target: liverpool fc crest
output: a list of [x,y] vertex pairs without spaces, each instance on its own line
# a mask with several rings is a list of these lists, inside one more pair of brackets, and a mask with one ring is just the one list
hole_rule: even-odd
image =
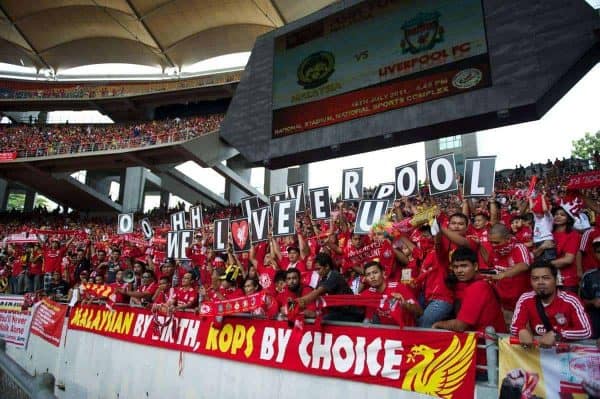
[[409,52],[415,54],[432,49],[436,43],[443,41],[444,30],[439,21],[440,13],[436,11],[427,13],[419,13],[413,18],[405,22],[402,26],[404,33],[404,38],[401,43],[403,53]]

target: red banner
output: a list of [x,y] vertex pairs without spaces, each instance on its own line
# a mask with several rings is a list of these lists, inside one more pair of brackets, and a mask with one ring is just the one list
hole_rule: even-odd
[[595,170],[597,171],[592,171],[573,176],[570,179],[566,188],[570,190],[577,189],[583,189],[599,187],[600,185],[600,170]]
[[6,161],[13,160],[17,158],[17,152],[15,151],[11,151],[13,152],[1,152],[0,155],[0,162]]
[[74,308],[69,321],[69,329],[84,331],[139,344],[154,346],[315,375],[347,379],[451,398],[473,398],[475,385],[475,356],[476,335],[431,331],[408,331],[385,328],[368,328],[324,325],[319,330],[313,325],[306,325],[302,331],[288,327],[287,322],[281,321],[238,318],[225,318],[220,329],[213,328],[213,323],[195,314],[182,312],[175,313],[171,323],[164,323],[166,318],[154,315],[148,310],[128,307],[118,308],[112,312],[100,306],[79,306]]
[[59,345],[62,333],[64,322],[68,307],[67,305],[60,304],[48,299],[43,299],[38,306],[34,314],[31,325],[31,333],[35,334],[50,343],[58,347]]

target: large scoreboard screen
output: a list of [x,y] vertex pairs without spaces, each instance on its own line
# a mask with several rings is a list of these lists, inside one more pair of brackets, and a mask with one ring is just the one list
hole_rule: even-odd
[[597,12],[584,1],[566,2],[562,0],[527,1],[516,0],[342,0],[258,37],[218,135],[253,164],[274,169],[385,148],[540,119],[579,79],[600,61],[600,19]]
[[368,0],[278,37],[274,39],[272,99],[273,109],[272,138],[278,138],[345,121],[470,91],[491,85],[491,77],[482,0]]

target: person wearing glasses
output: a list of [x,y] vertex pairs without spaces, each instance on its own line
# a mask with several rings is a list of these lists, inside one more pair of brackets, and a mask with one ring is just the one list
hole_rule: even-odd
[[142,273],[141,279],[141,285],[134,291],[123,289],[117,289],[117,292],[123,295],[129,296],[131,299],[131,304],[145,306],[149,305],[152,301],[154,295],[158,288],[158,285],[155,280],[153,271],[147,270]]
[[198,292],[193,283],[193,276],[191,272],[186,272],[183,276],[181,282],[181,286],[174,288],[174,293],[168,303],[169,307],[176,311],[179,311],[187,309],[192,309],[198,305]]

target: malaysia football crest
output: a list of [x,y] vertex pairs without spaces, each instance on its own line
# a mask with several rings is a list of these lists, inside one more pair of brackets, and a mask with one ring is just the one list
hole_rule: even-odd
[[404,38],[401,43],[402,50],[403,54],[409,52],[415,54],[432,49],[436,43],[442,42],[444,38],[444,28],[439,24],[440,13],[436,11],[425,13],[420,12],[413,18],[405,22],[402,26],[404,33]]
[[329,78],[335,70],[335,56],[330,52],[324,51],[320,51],[312,54],[305,58],[298,67],[297,72],[298,84],[305,89],[310,89],[318,87],[327,82]]

